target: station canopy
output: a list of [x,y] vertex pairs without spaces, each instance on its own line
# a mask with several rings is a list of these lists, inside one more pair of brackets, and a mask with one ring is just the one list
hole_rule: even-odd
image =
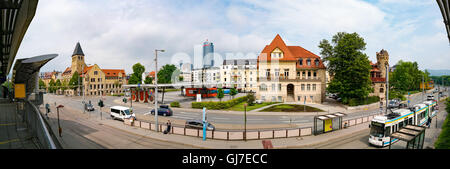
[[37,76],[39,72],[41,67],[43,66],[51,60],[58,56],[57,54],[50,54],[48,55],[43,55],[30,58],[21,59],[17,59],[15,64],[14,66],[12,80],[15,84],[25,84],[26,90],[26,97],[34,91],[37,84],[38,76]]
[[9,74],[16,55],[21,43],[24,36],[35,14],[36,8],[39,0],[0,0],[0,84],[6,80],[6,76]]

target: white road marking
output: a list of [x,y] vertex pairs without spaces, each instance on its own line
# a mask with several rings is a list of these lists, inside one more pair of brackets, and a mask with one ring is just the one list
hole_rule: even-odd
[[230,118],[222,118],[214,117],[210,117],[210,119],[221,120],[230,120]]

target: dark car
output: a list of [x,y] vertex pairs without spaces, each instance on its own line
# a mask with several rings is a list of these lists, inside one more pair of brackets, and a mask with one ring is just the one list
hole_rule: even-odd
[[[187,121],[186,122],[185,127],[188,128],[203,129],[203,122],[199,120],[189,120]],[[211,130],[213,131],[215,130],[215,126],[208,122],[206,122],[207,127],[206,128],[207,130]]]
[[[173,114],[172,108],[171,110],[168,105],[160,105],[160,107],[158,109],[158,115],[167,116],[172,116]],[[154,115],[155,113],[155,109],[153,109],[152,111],[151,109],[151,114]]]
[[88,103],[84,104],[84,109],[88,111],[94,111],[95,110],[93,105]]
[[394,100],[389,101],[388,106],[388,108],[399,108],[400,106],[400,101],[396,99],[392,99]]

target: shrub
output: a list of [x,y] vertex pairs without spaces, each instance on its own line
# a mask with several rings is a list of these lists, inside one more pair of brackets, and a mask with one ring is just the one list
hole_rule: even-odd
[[218,110],[227,109],[236,105],[243,102],[247,101],[247,96],[242,96],[244,97],[241,97],[227,101],[219,102],[211,102],[213,101],[205,102],[192,102],[191,107],[197,109],[203,109],[203,107],[207,107],[205,108],[213,110]]
[[170,104],[171,107],[180,107],[180,103],[176,101],[172,102]]

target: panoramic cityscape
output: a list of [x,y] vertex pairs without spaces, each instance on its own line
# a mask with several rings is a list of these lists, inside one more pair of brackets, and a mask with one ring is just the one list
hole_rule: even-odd
[[[145,0],[111,2],[75,0],[0,0],[1,61],[0,80],[0,149],[384,149],[450,149],[450,121],[447,115],[450,111],[450,13],[448,0],[424,1],[353,0],[343,1],[297,1],[277,0],[260,2],[251,0],[235,1],[167,1]],[[237,165],[239,156],[222,158],[192,156],[189,152],[178,161],[184,164],[207,163],[212,166],[221,161]],[[270,154],[252,154],[253,163],[266,164]],[[328,10],[329,14],[318,13],[317,9]]]

